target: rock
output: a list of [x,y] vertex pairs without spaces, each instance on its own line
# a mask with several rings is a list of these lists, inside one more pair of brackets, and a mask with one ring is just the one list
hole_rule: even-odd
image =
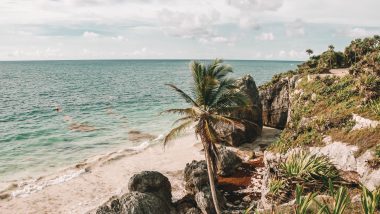
[[310,152],[312,153],[321,154],[327,156],[335,166],[337,169],[345,171],[356,171],[357,169],[357,164],[355,156],[355,154],[358,150],[358,146],[352,146],[339,142],[334,142],[322,147],[310,147]]
[[122,213],[122,206],[120,201],[118,197],[114,196],[107,201],[107,202],[102,205],[97,209],[96,214],[117,214]]
[[290,95],[291,91],[295,86],[299,78],[298,74],[290,78],[286,77],[281,79],[273,84],[268,86],[259,88],[259,92],[262,105],[263,119],[263,125],[279,129],[284,129],[286,125],[288,117],[288,112],[290,112]]
[[129,191],[135,191],[143,193],[151,193],[170,203],[172,202],[171,185],[167,177],[166,177],[160,173],[155,171],[144,171],[140,173],[133,175],[130,179],[128,185]]
[[211,192],[209,191],[202,191],[195,194],[195,200],[199,209],[201,210],[203,214],[212,214],[216,213],[214,208],[212,199]]
[[[210,189],[206,163],[205,161],[193,161],[186,165],[184,172],[185,188],[188,194],[193,195],[198,208],[202,211],[203,214],[215,213]],[[220,207],[224,207],[226,202],[222,194],[217,190],[217,195]]]
[[238,146],[245,143],[250,143],[254,141],[257,137],[261,135],[263,125],[262,120],[262,105],[261,103],[258,89],[254,80],[251,75],[247,75],[236,81],[236,85],[241,92],[246,93],[253,107],[243,110],[238,110],[232,113],[233,118],[234,117],[246,120],[242,122],[243,126],[242,128],[236,127],[233,129],[223,130],[223,137],[230,145],[234,146]]
[[376,121],[365,118],[360,116],[356,114],[353,114],[353,119],[355,122],[356,123],[352,129],[353,130],[358,130],[366,128],[376,128],[380,123],[379,121]]
[[144,214],[149,213],[166,214],[173,213],[170,206],[165,201],[158,197],[150,193],[132,192],[124,194],[121,198],[114,196],[108,201],[96,210],[96,214]]
[[196,161],[194,160],[190,163],[186,164],[186,166],[184,172],[185,188],[188,193],[194,195],[198,192],[203,190],[204,188],[209,186],[209,181],[207,171],[207,166],[205,161]]
[[223,147],[219,149],[219,160],[217,166],[218,164],[218,174],[224,176],[228,176],[234,173],[237,168],[242,164],[242,160],[233,152]]
[[176,208],[176,213],[179,214],[201,214],[201,210],[197,207],[197,204],[194,198],[194,195],[192,195],[188,194],[181,199],[174,203],[174,207]]
[[171,213],[171,210],[167,203],[160,198],[152,194],[148,193],[135,192],[131,192],[122,196],[120,200],[121,200],[122,208],[125,214],[145,214],[149,213],[162,214],[167,214]]

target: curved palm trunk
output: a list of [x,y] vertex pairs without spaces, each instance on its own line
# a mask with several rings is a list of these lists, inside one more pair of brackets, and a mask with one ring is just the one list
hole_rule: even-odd
[[207,168],[209,180],[211,193],[214,206],[217,214],[221,214],[221,212],[218,201],[216,189],[214,180],[214,176],[213,165],[212,160],[210,154],[210,150],[209,148],[205,148],[205,156]]

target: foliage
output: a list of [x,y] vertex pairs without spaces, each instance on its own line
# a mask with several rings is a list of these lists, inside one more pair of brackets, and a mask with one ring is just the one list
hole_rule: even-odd
[[362,187],[362,191],[361,200],[363,212],[366,214],[374,214],[377,208],[379,208],[380,198],[380,190],[375,190],[371,192],[363,185]]
[[337,191],[335,191],[332,183],[330,179],[329,181],[330,193],[333,198],[334,198],[334,202],[332,207],[330,207],[328,203],[321,203],[317,201],[315,202],[319,205],[320,209],[318,213],[319,214],[344,214],[344,212],[348,206],[350,202],[348,191],[346,187],[339,187]]
[[190,105],[186,108],[171,109],[164,111],[167,113],[174,113],[183,116],[177,120],[175,124],[180,123],[164,137],[164,145],[171,140],[190,127],[195,126],[195,133],[201,140],[204,148],[212,197],[216,212],[220,213],[214,182],[217,165],[216,162],[218,159],[218,151],[215,144],[220,142],[220,135],[219,131],[223,128],[241,126],[241,122],[239,119],[230,117],[231,113],[236,110],[248,107],[250,104],[245,94],[236,90],[235,80],[227,78],[227,75],[232,72],[231,66],[223,64],[222,61],[218,59],[207,65],[194,61],[190,64],[193,80],[192,97],[174,85],[168,84],[175,92]]
[[269,192],[276,195],[282,190],[286,188],[285,180],[279,179],[271,179],[269,185]]
[[285,162],[280,164],[280,168],[284,175],[288,177],[295,177],[304,181],[318,180],[322,180],[335,179],[339,177],[339,173],[338,171],[326,156],[319,156],[302,150],[298,152],[295,152],[288,157]]
[[348,64],[348,65],[352,65],[358,62],[363,59],[366,55],[377,50],[379,50],[380,46],[380,37],[376,35],[375,36],[362,39],[356,39],[352,41],[350,45],[345,48],[344,54],[347,60]]
[[315,199],[315,197],[318,195],[315,193],[310,193],[306,196],[302,196],[303,192],[303,187],[299,185],[297,185],[296,188],[296,199],[295,203],[296,205],[295,210],[295,214],[307,214],[308,212],[308,210]]

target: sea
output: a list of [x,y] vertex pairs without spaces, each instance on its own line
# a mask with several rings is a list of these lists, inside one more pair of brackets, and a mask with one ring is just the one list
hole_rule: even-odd
[[[192,80],[189,68],[190,60],[74,60],[72,61],[24,61],[0,62],[0,182],[46,174],[76,163],[92,156],[108,152],[120,148],[128,148],[132,150],[141,150],[155,143],[160,143],[160,138],[169,131],[176,116],[159,114],[164,110],[175,107],[184,107],[185,103],[169,88],[165,84],[170,83],[174,84],[185,91],[190,92]],[[233,67],[234,73],[230,76],[237,78],[249,73],[253,77],[257,85],[261,85],[272,78],[275,74],[296,68],[302,62],[294,61],[270,61],[226,60],[225,62]],[[136,133],[145,136],[156,136],[147,140],[131,140],[131,135]]]

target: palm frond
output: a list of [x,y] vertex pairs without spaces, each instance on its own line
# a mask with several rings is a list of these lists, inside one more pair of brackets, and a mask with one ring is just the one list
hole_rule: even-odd
[[196,113],[195,112],[193,108],[180,108],[176,109],[170,109],[163,111],[160,113],[161,115],[164,114],[174,114],[183,115],[192,116]]
[[170,141],[176,138],[177,137],[193,124],[193,121],[187,121],[174,128],[165,136],[163,140],[164,144],[164,147]]
[[183,91],[174,85],[172,84],[165,84],[175,90],[184,100],[185,98],[185,101],[195,106],[198,106],[198,104],[188,95]]

